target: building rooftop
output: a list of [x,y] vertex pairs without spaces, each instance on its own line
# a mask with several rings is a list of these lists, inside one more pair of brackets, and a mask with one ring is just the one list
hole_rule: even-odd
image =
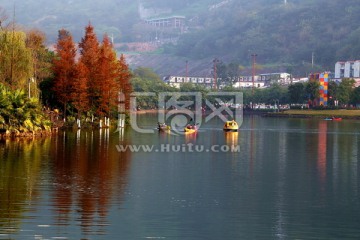
[[185,16],[179,16],[176,15],[172,16],[163,17],[149,18],[144,20],[147,21],[154,21],[165,20],[169,19],[178,18],[185,19]]

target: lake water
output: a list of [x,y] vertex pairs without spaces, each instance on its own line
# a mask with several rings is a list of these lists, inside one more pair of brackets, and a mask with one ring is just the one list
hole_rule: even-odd
[[[80,131],[61,132],[56,136],[37,140],[1,141],[0,146],[0,239],[215,239],[360,239],[360,163],[360,122],[349,120],[338,122],[310,119],[289,119],[265,118],[258,116],[245,116],[239,133],[223,133],[221,122],[216,120],[203,124],[196,135],[173,135],[164,133],[140,134],[129,128],[122,134],[114,130]],[[142,115],[139,122],[142,127],[152,129],[157,122],[154,115]],[[148,149],[125,149],[125,146],[139,147],[148,145]]]

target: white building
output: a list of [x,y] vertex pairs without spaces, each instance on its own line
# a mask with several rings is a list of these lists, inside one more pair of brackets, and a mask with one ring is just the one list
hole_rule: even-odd
[[233,87],[238,88],[245,88],[249,87],[262,88],[271,86],[271,84],[276,83],[280,84],[281,85],[288,85],[292,83],[292,79],[291,74],[287,73],[264,73],[266,74],[261,74],[254,76],[254,82],[253,84],[252,77],[253,76],[240,76],[237,81],[233,84]]
[[181,84],[186,83],[200,84],[208,88],[210,88],[214,87],[214,78],[212,77],[197,77],[191,76],[187,77],[181,76],[167,76],[163,78],[163,80],[164,82],[173,87],[180,88]]
[[271,85],[273,83],[277,83],[281,85],[288,85],[292,83],[292,78],[291,74],[283,72],[279,73],[271,73],[261,74],[259,75],[261,80],[261,81],[265,81],[267,86]]
[[240,76],[236,82],[233,85],[234,88],[253,88],[251,87],[257,88],[261,88],[265,87],[265,81],[262,81],[260,76],[256,75],[255,77],[254,75],[254,83],[252,80],[252,76]]
[[[271,84],[276,83],[283,85],[287,85],[291,84],[293,80],[290,73],[268,73],[264,74],[256,75],[254,77],[254,84],[251,76],[241,76],[237,77],[232,86],[235,88],[262,88],[271,86]],[[203,77],[187,76],[189,77],[181,76],[174,76],[170,75],[163,78],[163,81],[169,85],[180,89],[181,84],[189,82],[195,84],[195,85],[200,84],[207,88],[215,88],[215,83],[213,77]],[[219,84],[221,79],[218,79],[218,83],[219,88],[225,87],[224,83]]]
[[357,61],[350,61],[342,62],[340,61],[335,63],[335,74],[334,78],[337,80],[339,80],[343,78],[360,78],[360,60],[355,60]]

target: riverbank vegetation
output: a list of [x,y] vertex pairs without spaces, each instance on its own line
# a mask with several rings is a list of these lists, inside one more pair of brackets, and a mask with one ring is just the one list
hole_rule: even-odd
[[[354,108],[360,104],[360,87],[354,87],[355,81],[352,79],[344,79],[339,83],[331,81],[328,86],[328,106],[318,106],[319,90],[319,82],[315,81],[303,82],[299,82],[286,86],[275,84],[268,88],[235,88],[228,85],[219,91],[225,92],[239,92],[243,93],[243,103],[248,106],[253,105],[288,105],[292,108],[310,108],[319,110],[349,108]],[[140,109],[157,109],[158,97],[161,92],[200,92],[204,98],[211,101],[211,96],[207,94],[217,90],[206,88],[202,85],[190,83],[183,83],[179,89],[170,86],[163,82],[158,75],[148,68],[138,68],[133,71],[133,77],[131,81],[135,92],[150,92],[155,94],[152,96],[145,96],[137,97],[137,104]]]
[[51,124],[42,108],[41,104],[36,97],[29,98],[23,90],[19,89],[12,90],[0,83],[0,135],[9,136],[29,136],[46,134],[50,132],[51,128]]
[[39,100],[40,92],[37,86],[42,81],[51,75],[51,59],[53,54],[45,48],[44,44],[45,36],[40,31],[34,30],[23,31],[16,28],[14,24],[5,24],[5,20],[4,16],[0,16],[2,25],[0,31],[0,128],[1,136],[31,136],[41,134],[47,134],[50,130],[50,122],[47,117]]
[[354,109],[344,109],[330,110],[328,109],[320,111],[311,109],[305,109],[301,110],[297,109],[290,109],[292,110],[288,110],[277,112],[269,112],[265,114],[265,116],[270,117],[280,117],[301,118],[332,118],[332,117],[344,119],[360,119],[360,110]]
[[[123,55],[118,59],[108,36],[104,35],[101,43],[98,42],[93,26],[90,23],[85,29],[85,35],[79,44],[79,48],[77,48],[73,40],[70,32],[64,29],[60,29],[57,45],[55,46],[56,54],[53,63],[53,72],[54,76],[47,85],[43,86],[42,90],[52,92],[55,97],[54,101],[48,104],[55,106],[61,104],[65,120],[68,112],[80,119],[81,117],[85,116],[93,118],[96,117],[100,118],[105,117],[110,118],[113,112],[117,112],[117,107],[119,103],[119,97],[120,91],[128,100],[131,89],[130,81],[131,75]],[[129,109],[129,103],[125,102],[125,111]]]
[[[102,118],[108,119],[118,113],[118,103],[122,104],[124,113],[129,109],[129,95],[132,90],[130,83],[131,73],[122,54],[118,59],[109,37],[105,34],[100,44],[91,24],[85,27],[85,36],[79,44],[73,42],[71,33],[64,29],[59,30],[58,41],[53,52],[45,46],[45,35],[37,30],[24,31],[11,23],[1,26],[0,33],[0,128],[2,135],[19,135],[26,136],[28,132],[49,131],[52,127],[61,127],[69,118],[74,123],[76,118],[93,122]],[[119,103],[119,95],[122,95],[121,99]]]

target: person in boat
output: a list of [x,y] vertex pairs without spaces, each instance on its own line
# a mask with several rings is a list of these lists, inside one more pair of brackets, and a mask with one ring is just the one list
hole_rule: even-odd
[[194,127],[193,120],[191,117],[187,126],[188,129],[193,129]]
[[158,122],[158,127],[159,129],[163,127],[165,127],[165,123],[162,123]]

